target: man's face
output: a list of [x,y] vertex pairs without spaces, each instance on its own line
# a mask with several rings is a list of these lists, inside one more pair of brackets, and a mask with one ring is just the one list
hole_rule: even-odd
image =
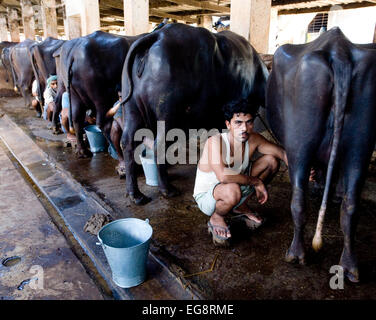
[[226,125],[231,134],[237,141],[242,142],[243,142],[247,141],[249,137],[253,130],[253,122],[254,120],[250,114],[239,113],[235,113],[237,114],[234,114],[230,122],[226,120]]
[[57,81],[55,80],[53,81],[51,81],[50,86],[52,89],[56,89],[57,87]]

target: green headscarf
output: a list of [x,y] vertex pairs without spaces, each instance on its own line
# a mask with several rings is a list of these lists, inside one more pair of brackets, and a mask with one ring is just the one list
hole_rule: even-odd
[[51,75],[47,80],[47,86],[50,87],[50,83],[53,81],[56,81],[57,80],[57,76],[55,75]]

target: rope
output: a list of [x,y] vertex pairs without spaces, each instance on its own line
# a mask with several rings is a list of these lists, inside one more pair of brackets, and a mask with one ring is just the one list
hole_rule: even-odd
[[281,145],[278,140],[272,132],[270,128],[269,128],[264,120],[258,112],[256,113],[256,117],[259,117],[260,120],[263,125],[268,132],[276,143],[277,145],[281,146]]

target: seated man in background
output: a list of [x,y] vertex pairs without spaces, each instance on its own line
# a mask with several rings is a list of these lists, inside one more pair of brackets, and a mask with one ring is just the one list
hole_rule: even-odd
[[36,115],[39,119],[41,116],[41,110],[40,103],[38,95],[38,85],[37,80],[34,80],[32,84],[32,103],[31,103],[33,108],[36,112]]
[[[62,110],[59,116],[63,132],[67,134],[67,139],[71,142],[75,143],[77,141],[76,138],[75,134],[72,134],[69,129],[69,111],[70,105],[69,96],[67,91],[65,91],[62,95]],[[96,123],[96,119],[91,110],[86,111],[84,126],[85,127],[89,125],[95,125]]]
[[47,80],[47,86],[43,94],[45,102],[44,107],[43,113],[43,117],[44,119],[49,121],[48,128],[52,130],[52,118],[54,106],[54,100],[56,96],[57,92],[57,76],[55,75],[51,75]]
[[65,91],[62,95],[62,110],[60,116],[60,120],[63,132],[67,134],[67,139],[72,143],[76,142],[76,137],[75,135],[70,133],[69,130],[69,97],[67,92]]
[[[212,237],[214,244],[228,246],[231,233],[225,218],[231,211],[244,221],[250,229],[260,226],[264,220],[260,217],[247,206],[248,199],[255,190],[258,203],[263,204],[268,200],[268,193],[264,185],[269,183],[279,169],[279,159],[287,163],[287,159],[285,151],[277,145],[268,141],[261,135],[253,131],[253,122],[255,118],[255,111],[245,99],[228,104],[224,108],[225,121],[228,131],[208,138],[205,144],[203,152],[198,164],[193,197],[197,203],[200,210],[211,218],[208,223],[208,230]],[[252,162],[250,161],[256,150],[263,155],[256,160]]]

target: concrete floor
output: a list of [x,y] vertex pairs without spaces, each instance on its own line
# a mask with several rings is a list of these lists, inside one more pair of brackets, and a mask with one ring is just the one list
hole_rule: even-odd
[[[308,207],[308,220],[305,239],[308,251],[308,266],[291,265],[284,262],[284,255],[292,239],[293,231],[290,209],[291,190],[286,171],[282,169],[269,187],[270,200],[263,206],[254,205],[253,200],[249,203],[269,220],[266,225],[254,232],[245,231],[241,225],[233,224],[233,246],[229,249],[222,249],[214,247],[207,233],[207,217],[199,211],[192,197],[196,166],[190,165],[173,166],[169,170],[173,184],[181,190],[182,194],[174,199],[167,200],[159,196],[157,188],[146,186],[144,177],[140,175],[139,184],[142,191],[154,200],[143,207],[134,206],[125,196],[124,181],[117,178],[115,171],[116,162],[106,153],[100,153],[89,159],[77,160],[72,149],[63,147],[62,142],[45,129],[46,121],[34,118],[34,112],[24,109],[21,99],[17,98],[0,99],[0,109],[13,119],[50,157],[90,192],[92,192],[103,205],[111,208],[114,218],[135,217],[143,219],[149,218],[154,231],[150,250],[179,278],[204,298],[217,299],[376,299],[376,254],[373,249],[376,243],[376,192],[376,166],[371,166],[369,175],[360,208],[360,216],[356,242],[362,282],[358,285],[346,283],[343,290],[331,290],[328,284],[332,276],[329,272],[330,267],[338,263],[342,249],[343,241],[339,223],[339,204],[330,203],[325,221],[324,232],[325,243],[321,252],[315,255],[309,248],[315,228],[321,195],[311,195]],[[209,269],[217,256],[213,271],[187,277],[188,275]]]
[[34,299],[53,300],[75,300],[79,299],[90,300],[102,300],[103,296],[71,249],[63,236],[51,220],[41,203],[12,163],[6,154],[4,145],[0,143],[0,267],[0,300],[30,300]]

